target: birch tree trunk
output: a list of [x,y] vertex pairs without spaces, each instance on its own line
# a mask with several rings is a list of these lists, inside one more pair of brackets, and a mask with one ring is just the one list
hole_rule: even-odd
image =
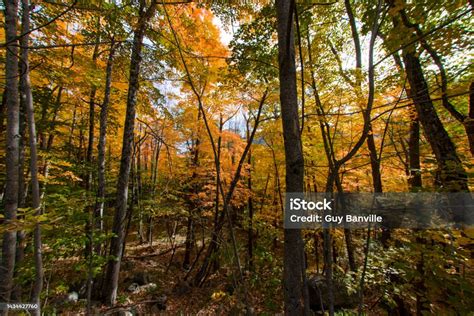
[[[7,123],[6,132],[6,187],[4,197],[4,227],[16,219],[17,213],[19,193],[19,121],[18,78],[18,53],[17,28],[18,0],[5,0],[5,39],[7,44],[5,64],[6,104]],[[8,230],[3,234],[2,257],[0,269],[0,301],[9,303],[13,284],[13,277],[15,264],[16,244],[17,234],[15,230]]]

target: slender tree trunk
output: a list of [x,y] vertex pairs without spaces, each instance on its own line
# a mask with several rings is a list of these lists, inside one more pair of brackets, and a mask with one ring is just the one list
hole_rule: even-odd
[[[112,37],[109,54],[106,67],[106,77],[104,95],[104,99],[101,107],[100,116],[100,121],[98,145],[98,159],[97,164],[98,178],[96,202],[94,207],[92,228],[98,234],[102,234],[104,231],[104,220],[103,222],[106,188],[106,148],[108,112],[110,101],[113,65],[116,46],[115,45],[114,38]],[[90,301],[93,295],[98,296],[101,285],[93,275],[90,275],[90,279],[88,282],[88,307],[90,312]],[[93,250],[96,255],[101,255],[103,249],[102,245],[99,243],[95,245]]]
[[[4,198],[4,226],[15,220],[17,215],[19,186],[19,117],[18,82],[18,54],[17,27],[18,0],[5,0],[5,39],[7,44],[5,64],[5,81],[7,93],[6,98],[7,125],[6,132],[6,188]],[[9,303],[13,284],[13,277],[15,265],[16,241],[17,232],[13,229],[3,232],[2,257],[0,271],[0,301]]]
[[72,121],[70,125],[69,137],[68,142],[68,159],[71,159],[74,150],[73,140],[76,124],[77,117],[76,119],[77,113],[77,105],[78,104],[74,103],[74,107],[72,117]]
[[[346,11],[348,15],[354,42],[356,55],[356,75],[354,87],[356,91],[356,95],[360,98],[362,93],[361,89],[362,69],[362,54],[360,41],[359,34],[357,29],[356,20],[352,8],[351,4],[351,0],[344,0]],[[377,149],[375,143],[373,132],[372,124],[369,123],[369,130],[367,134],[367,146],[369,151],[372,174],[374,192],[383,192],[381,175],[380,168],[380,157],[378,157]]]
[[[19,63],[20,79],[20,114],[19,121],[20,119],[19,134],[19,163],[18,206],[20,208],[26,208],[26,201],[28,193],[28,170],[25,174],[25,148],[27,122],[26,121],[26,105],[23,98],[22,91],[24,77],[21,75],[28,71],[27,68],[23,63]],[[25,247],[27,234],[25,230],[17,230],[17,239],[15,263],[16,267],[21,267],[25,255]],[[22,292],[23,292],[21,283],[17,283],[13,286],[11,297],[13,301],[21,301]],[[14,278],[16,278],[18,273],[18,268],[15,268]],[[25,217],[21,215],[17,218],[21,220],[25,218]],[[24,53],[21,49],[20,54]],[[19,40],[22,43],[23,38]],[[22,34],[23,32],[23,25],[22,27]]]
[[[157,186],[158,175],[159,167],[159,162],[161,150],[163,142],[159,139],[157,144],[156,147],[157,147],[156,151],[154,167],[153,173],[152,190],[152,196],[155,197]],[[148,216],[147,223],[148,225],[147,240],[151,248],[153,241],[153,215],[150,213]]]
[[4,122],[5,117],[6,101],[7,90],[5,85],[5,88],[3,89],[2,100],[0,104],[0,136],[2,135],[5,129]]
[[[293,18],[295,2],[291,0],[277,0],[276,4],[277,14],[279,62],[280,96],[286,163],[286,192],[304,192],[304,164],[298,114],[294,37],[294,27]],[[303,290],[304,283],[303,278],[303,243],[300,230],[294,229],[284,229],[284,274],[283,278],[285,310],[285,315],[300,315],[304,313]]]
[[[98,89],[94,86],[91,90],[89,97],[90,98],[89,103],[89,120],[88,139],[88,143],[86,151],[86,168],[87,172],[85,182],[86,180],[86,189],[89,190],[92,188],[92,168],[91,170],[93,152],[94,142],[95,117],[95,97]],[[93,61],[97,58],[94,53]]]
[[[222,114],[221,112],[219,123],[219,134],[217,142],[217,148],[216,171],[216,194],[215,203],[214,224],[214,228],[217,228],[219,224],[219,215],[220,199],[219,194],[221,194],[220,190],[221,188],[221,172],[220,168],[221,164],[221,156],[222,142],[223,120]],[[212,270],[217,271],[220,265],[219,256],[216,254],[213,259]],[[216,241],[217,243],[217,238]]]
[[89,121],[88,138],[88,142],[86,152],[86,173],[85,179],[86,190],[90,190],[92,186],[92,174],[91,169],[93,152],[94,140],[95,118],[95,97],[98,89],[94,86],[91,90],[89,97],[90,98],[89,103]]
[[[330,223],[327,227],[323,228],[323,251],[324,271],[328,292],[329,314],[331,316],[335,315],[334,314],[334,295],[333,272],[333,268],[334,258],[332,252],[332,237]],[[337,168],[332,169],[331,171],[331,167],[326,182],[326,187],[325,192],[332,194],[336,175],[335,173],[339,173]]]
[[380,157],[378,155],[372,128],[371,126],[369,134],[367,137],[367,144],[368,146],[372,173],[373,187],[375,193],[379,193],[383,192],[382,182],[380,168]]
[[[89,98],[89,109],[88,142],[86,151],[85,170],[85,174],[83,178],[86,191],[89,192],[92,188],[92,162],[94,141],[95,119],[95,100],[97,91],[97,87],[93,84],[90,91]],[[89,262],[89,275],[90,273],[88,284],[88,314],[90,311],[90,298],[92,287],[92,269],[93,255],[94,223],[94,210],[91,205],[87,204],[85,208],[85,211],[87,215],[87,220],[85,226],[85,237],[86,242],[85,247],[85,257]],[[93,64],[96,64],[98,53],[99,45],[95,44],[93,52],[92,59]],[[101,39],[98,35],[96,39],[97,40]]]
[[[37,216],[41,215],[40,198],[40,192],[38,176],[38,166],[36,136],[36,130],[33,101],[31,88],[30,77],[28,44],[29,42],[29,35],[24,35],[21,39],[22,48],[21,53],[22,64],[24,69],[21,79],[21,100],[25,107],[27,116],[29,141],[30,157],[31,188],[32,196],[32,206]],[[34,246],[35,280],[31,295],[31,301],[39,305],[40,301],[40,296],[43,286],[44,271],[43,269],[42,250],[41,227],[38,222],[35,227],[34,236]],[[30,5],[29,0],[22,0],[22,8],[23,12],[22,19],[22,33],[27,34],[30,29]],[[39,308],[35,311],[38,316],[41,313]]]
[[[253,223],[254,211],[252,193],[252,152],[250,148],[248,155],[247,162],[249,167],[248,176],[248,181],[247,185],[249,192],[249,196],[247,202],[249,222],[248,233],[248,269],[253,271],[253,256],[254,244]],[[249,141],[250,135],[249,123],[247,120],[247,141]]]
[[421,170],[420,159],[420,150],[419,146],[420,136],[420,130],[419,121],[415,109],[412,109],[411,119],[410,124],[408,145],[409,165],[409,176],[408,183],[410,191],[415,192],[422,188],[422,184]]
[[470,149],[472,156],[474,156],[474,82],[471,82],[470,86],[469,97],[469,108],[468,117],[464,122],[466,132],[468,136],[469,143]]
[[[86,175],[85,180],[86,190],[91,190],[92,186],[92,162],[94,146],[95,116],[95,111],[96,99],[97,87],[93,82],[92,84],[89,96],[89,113],[88,136],[88,143],[86,153]],[[92,57],[92,63],[96,66],[96,62],[99,55],[99,46],[97,43],[94,47]],[[96,24],[97,29],[101,28],[100,27],[100,15],[97,19]],[[100,33],[98,32],[96,36],[96,42],[100,42]],[[92,229],[90,226],[89,229]],[[90,223],[91,226],[93,225]]]
[[[21,97],[22,74],[26,69],[25,65],[19,63],[20,77],[20,99],[19,132],[19,174],[18,197],[18,206],[22,209],[25,205],[28,192],[27,188],[29,183],[26,180],[28,176],[28,169],[25,175],[25,153],[26,145],[25,147],[26,133],[26,107]],[[19,262],[16,263],[18,266]],[[20,50],[20,54],[22,53]]]
[[[196,211],[200,206],[196,203],[193,197],[190,204],[190,213],[188,217],[185,245],[185,251],[183,263],[183,267],[186,269],[189,268],[191,260],[191,253],[193,249],[194,241],[195,237],[194,230],[194,221],[193,216]],[[192,194],[197,196],[199,192],[198,179],[199,156],[200,148],[200,131],[199,126],[201,115],[199,110],[197,118],[197,126],[196,135],[192,151],[192,159],[191,163],[193,171],[191,178],[192,186]],[[219,182],[219,178],[220,174],[218,171],[216,177]],[[219,192],[217,188],[217,195]],[[218,184],[216,186],[218,189]]]
[[[106,163],[106,148],[107,130],[108,110],[110,102],[111,89],[112,77],[113,63],[115,51],[116,48],[114,43],[114,39],[112,37],[112,41],[106,67],[106,77],[104,97],[100,113],[100,124],[98,150],[98,177],[97,198],[94,212],[95,228],[98,233],[103,233],[103,218],[106,188],[106,177],[105,173]],[[100,246],[95,250],[100,255]]]
[[110,305],[114,305],[116,300],[121,260],[123,249],[123,242],[125,238],[125,220],[128,196],[128,189],[134,132],[137,95],[139,87],[139,82],[140,66],[142,58],[141,54],[143,45],[143,40],[148,23],[154,13],[157,4],[153,0],[149,7],[146,11],[144,7],[140,7],[140,17],[134,35],[131,58],[130,67],[129,86],[127,100],[127,107],[124,128],[122,151],[119,176],[117,185],[116,202],[116,209],[112,231],[115,236],[111,239],[110,254],[114,258],[108,261],[104,284],[105,288],[103,293],[105,302]]

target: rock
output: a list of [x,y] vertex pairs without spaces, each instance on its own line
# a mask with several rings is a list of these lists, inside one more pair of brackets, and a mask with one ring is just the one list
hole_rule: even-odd
[[154,283],[148,283],[148,284],[141,286],[140,287],[140,291],[144,290],[145,291],[152,291],[156,289],[157,287],[158,286]]
[[121,309],[123,310],[120,310],[117,312],[118,316],[133,316],[134,314],[129,310]]
[[79,297],[83,298],[86,296],[87,288],[87,282],[84,280],[77,280],[79,281],[72,282],[72,283],[69,287],[69,291],[78,293]]
[[152,291],[156,289],[157,287],[158,286],[154,283],[151,283],[141,286],[136,283],[132,283],[127,289],[130,293],[131,292],[135,294],[141,292],[148,291]]
[[133,283],[126,289],[130,292],[135,293],[139,292],[140,288],[139,284],[135,283]]
[[77,292],[73,291],[73,292],[68,293],[66,300],[66,301],[71,303],[75,303],[77,302],[79,298],[79,294]]
[[[317,275],[308,279],[308,285],[310,300],[310,309],[316,312],[322,311],[321,302],[322,301],[325,311],[327,311],[329,306],[329,299],[327,286],[325,278],[321,275]],[[356,293],[349,293],[347,287],[342,282],[336,279],[333,281],[334,293],[334,306],[335,310],[343,308],[352,308],[357,306],[358,298]]]

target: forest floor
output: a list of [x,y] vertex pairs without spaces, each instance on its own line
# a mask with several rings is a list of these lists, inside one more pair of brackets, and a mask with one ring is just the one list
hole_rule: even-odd
[[[215,273],[209,276],[202,287],[193,287],[189,285],[201,262],[196,263],[196,266],[186,280],[184,281],[189,271],[183,268],[184,253],[184,236],[176,236],[172,244],[167,237],[155,239],[152,244],[133,241],[127,243],[126,252],[122,261],[116,306],[110,308],[96,301],[92,303],[92,313],[99,315],[146,315],[163,313],[173,315],[208,315],[241,314],[244,306],[240,295],[233,291],[232,274],[231,268],[222,267]],[[86,300],[81,293],[78,300],[71,301],[66,298],[72,292],[69,288],[69,294],[55,295],[53,290],[46,310],[63,315],[76,315],[85,314]],[[63,264],[58,263],[57,268],[51,280],[51,288],[57,287],[61,280],[71,280],[79,276],[67,275],[74,273],[70,267],[71,261]],[[253,306],[259,306],[264,300],[263,294],[251,293],[249,296]],[[194,260],[197,251],[193,251],[191,261]],[[205,249],[200,256],[201,260],[205,254]],[[197,248],[202,247],[198,241]]]

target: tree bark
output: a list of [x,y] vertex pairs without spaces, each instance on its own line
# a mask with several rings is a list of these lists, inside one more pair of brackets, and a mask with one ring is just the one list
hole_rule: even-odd
[[448,78],[443,64],[442,57],[438,53],[428,42],[424,37],[425,35],[418,24],[411,22],[405,10],[400,10],[401,19],[405,27],[414,29],[417,35],[420,39],[421,46],[427,51],[436,65],[439,71],[441,82],[440,86],[442,94],[442,105],[456,120],[463,124],[467,135],[471,154],[474,156],[474,124],[469,112],[467,116],[456,109],[449,99],[447,91],[448,87]]
[[[248,153],[247,163],[249,167],[248,174],[248,182],[247,184],[249,192],[249,196],[247,201],[249,222],[248,233],[248,268],[251,272],[253,269],[253,263],[254,241],[253,225],[254,209],[252,193],[252,153],[251,148]],[[246,129],[248,130],[246,131],[247,143],[250,139],[250,135],[249,120],[247,120]]]
[[471,82],[470,86],[469,97],[469,108],[468,117],[464,122],[466,132],[468,136],[469,144],[471,153],[474,157],[474,82]]
[[117,186],[116,199],[116,208],[112,231],[115,236],[111,239],[110,254],[114,258],[108,261],[106,275],[104,283],[105,287],[103,294],[105,302],[110,305],[114,305],[117,297],[118,282],[123,248],[123,242],[125,238],[125,223],[128,195],[128,189],[134,132],[137,95],[139,87],[139,80],[140,66],[142,59],[141,55],[143,44],[143,40],[148,23],[154,13],[156,6],[156,1],[152,1],[147,10],[141,4],[139,21],[135,29],[131,57],[130,67],[129,86],[127,98],[127,107],[124,128],[123,143],[119,175]]
[[[193,143],[191,165],[193,172],[191,176],[192,189],[192,193],[194,197],[190,199],[190,213],[188,217],[186,236],[185,245],[185,250],[183,264],[183,268],[187,269],[190,265],[191,261],[191,253],[193,249],[194,241],[195,237],[194,230],[194,224],[193,213],[201,206],[195,203],[195,197],[199,194],[198,175],[199,162],[200,142],[200,130],[199,125],[202,112],[198,111],[196,126],[197,126],[195,140],[194,138]],[[218,207],[218,198],[219,190],[218,192],[220,177],[220,173],[218,170],[216,173],[217,182],[216,187],[216,210]],[[220,152],[220,143],[218,140],[218,156]],[[219,138],[220,141],[220,135]]]
[[[348,16],[355,48],[356,58],[356,64],[355,83],[354,87],[358,99],[362,99],[362,89],[361,85],[362,73],[362,54],[360,40],[355,17],[352,8],[350,0],[344,0],[345,6]],[[380,164],[381,157],[378,156],[372,125],[369,121],[368,125],[367,140],[366,140],[369,153],[373,186],[374,192],[383,192]],[[352,241],[351,231],[348,229],[344,229],[344,232],[346,241],[346,245],[351,271],[357,271],[354,258],[354,247]],[[339,184],[339,177],[336,173],[336,184]],[[339,193],[343,193],[339,188],[343,187],[339,185],[338,189]],[[370,121],[370,114],[368,114],[366,119]]]
[[[112,75],[114,55],[116,47],[115,46],[114,39],[112,38],[109,54],[106,67],[106,76],[104,98],[101,108],[100,115],[100,123],[98,149],[98,161],[97,165],[98,169],[98,176],[97,199],[94,212],[95,228],[100,234],[103,230],[103,217],[106,188],[106,178],[105,174],[106,160],[105,154],[106,154],[107,127],[108,115],[108,110],[110,102]],[[99,254],[101,249],[96,249]]]
[[455,191],[460,191],[469,192],[467,180],[467,175],[457,154],[455,147],[438,116],[431,100],[427,83],[424,77],[419,59],[415,54],[415,52],[405,49],[403,53],[403,59],[408,79],[411,89],[411,93],[419,119],[423,127],[426,139],[428,140],[438,163],[438,169],[436,179],[436,183],[442,190],[450,192]]
[[[18,79],[18,53],[17,28],[18,0],[5,0],[5,39],[7,44],[5,65],[6,103],[7,122],[6,135],[6,186],[4,198],[4,226],[16,220],[18,204],[19,182],[19,120]],[[0,298],[2,302],[9,302],[13,284],[13,277],[15,265],[16,241],[17,232],[13,230],[8,230],[3,234],[2,255],[0,270]]]
[[4,89],[3,88],[2,100],[0,104],[0,136],[3,134],[5,126],[4,125],[5,114],[6,104],[6,98],[7,92],[6,85]]
[[[21,102],[24,104],[26,111],[28,126],[30,157],[31,188],[32,196],[32,206],[37,216],[41,215],[40,200],[40,192],[38,176],[38,165],[36,135],[36,128],[32,93],[30,80],[29,55],[28,47],[29,39],[28,33],[30,29],[30,5],[29,0],[22,0],[22,34],[26,34],[21,39],[21,55],[23,70],[20,80]],[[40,303],[40,296],[43,286],[43,280],[44,276],[42,254],[41,226],[38,222],[35,227],[34,236],[34,252],[35,272],[36,272],[34,285],[31,294],[31,302],[38,304]],[[39,308],[34,311],[38,315],[41,313]]]
[[409,177],[408,182],[410,192],[415,192],[422,188],[422,183],[421,171],[420,158],[420,150],[419,146],[420,136],[420,130],[419,121],[415,109],[411,110],[416,113],[411,113],[411,119],[410,124],[408,145],[409,165]]
[[[102,234],[104,230],[104,223],[103,219],[106,189],[106,148],[108,112],[110,101],[114,56],[116,47],[115,45],[114,38],[112,38],[106,68],[106,77],[104,95],[104,99],[101,108],[100,114],[98,148],[98,159],[97,163],[98,173],[98,179],[96,200],[92,220],[93,222],[91,226],[95,233]],[[88,284],[88,307],[90,310],[90,300],[93,295],[98,296],[98,291],[100,288],[100,282],[91,275]],[[95,245],[93,250],[96,255],[101,255],[102,251],[102,246],[100,243]]]
[[[291,0],[276,0],[278,35],[279,66],[280,96],[286,164],[286,192],[304,192],[304,165],[298,115],[294,37],[294,25],[293,18],[295,2]],[[303,290],[303,243],[300,229],[284,229],[284,274],[283,278],[285,311],[285,315],[300,315],[304,313]]]

